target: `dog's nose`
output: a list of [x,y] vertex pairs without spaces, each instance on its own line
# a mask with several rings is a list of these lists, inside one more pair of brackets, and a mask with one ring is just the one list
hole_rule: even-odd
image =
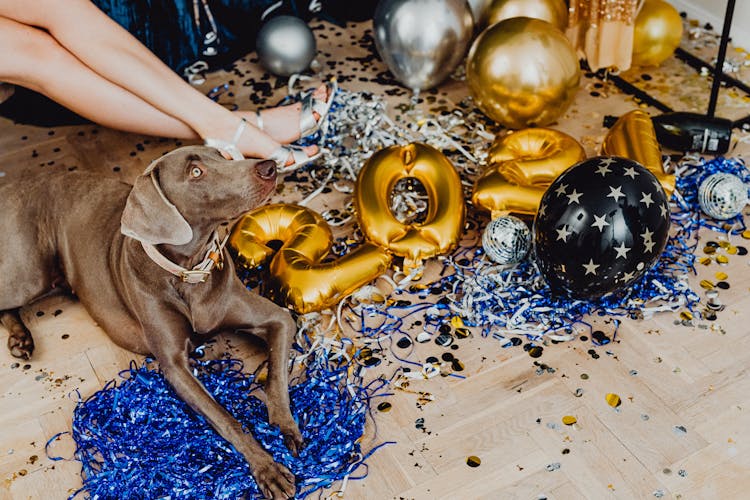
[[275,178],[277,173],[276,168],[276,162],[272,160],[265,160],[256,164],[255,167],[257,173],[259,177],[265,180],[269,180]]

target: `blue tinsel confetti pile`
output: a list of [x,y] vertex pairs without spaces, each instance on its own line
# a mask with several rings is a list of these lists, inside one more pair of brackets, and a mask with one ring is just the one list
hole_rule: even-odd
[[[70,498],[85,492],[90,498],[111,499],[160,498],[183,499],[219,499],[262,498],[245,459],[216,433],[210,425],[179,399],[160,373],[147,365],[140,367],[133,366],[122,374],[124,380],[118,386],[113,382],[87,400],[80,402],[74,412],[73,437],[77,444],[76,458],[82,462],[83,487]],[[306,443],[299,457],[293,457],[286,447],[279,429],[268,424],[266,406],[252,393],[260,388],[253,376],[243,373],[240,360],[193,361],[193,370],[211,395],[248,429],[276,460],[290,469],[297,479],[297,498],[302,498],[314,491],[331,485],[335,482],[367,470],[364,461],[377,447],[365,454],[360,445],[369,408],[369,401],[382,387],[382,380],[366,386],[353,385],[347,381],[347,366],[332,367],[325,361],[316,360],[309,366],[304,380],[292,385],[290,393],[292,411]]]

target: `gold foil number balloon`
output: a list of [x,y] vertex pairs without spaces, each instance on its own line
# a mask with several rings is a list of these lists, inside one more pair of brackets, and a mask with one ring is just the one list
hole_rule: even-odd
[[[368,240],[386,248],[396,255],[403,257],[405,270],[412,270],[420,266],[423,259],[448,252],[457,245],[463,225],[465,210],[461,182],[457,171],[446,157],[438,150],[425,144],[414,143],[406,146],[392,146],[374,153],[361,169],[356,182],[355,195],[355,204],[361,228]],[[397,182],[405,178],[415,178],[424,186],[429,199],[426,219],[423,223],[403,224],[391,213],[389,197]]]
[[496,139],[489,152],[488,167],[476,181],[472,197],[472,204],[490,211],[493,218],[512,212],[531,215],[536,213],[540,201],[548,185],[566,169],[586,158],[584,149],[574,138],[556,130],[545,128],[530,128],[517,131]]
[[667,2],[662,0],[645,0],[635,20],[632,59],[632,66],[643,66],[658,65],[671,56],[679,45],[682,37],[682,20],[677,10]]
[[618,156],[637,161],[652,173],[657,178],[665,192],[668,200],[675,188],[675,176],[664,172],[659,143],[656,138],[656,133],[652,122],[648,114],[640,110],[633,110],[621,116],[609,131],[602,144],[601,154],[611,156]]
[[[341,258],[328,262],[323,262],[329,251],[333,240],[331,231],[325,220],[317,213],[304,207],[288,204],[275,204],[261,207],[244,215],[232,231],[229,241],[229,246],[237,256],[240,265],[254,267],[271,260],[269,267],[273,287],[285,303],[299,313],[305,313],[322,310],[333,306],[345,296],[384,273],[390,264],[391,258],[386,250],[376,245],[366,243]],[[277,252],[267,245],[273,240],[283,242],[282,246]]]
[[568,19],[568,10],[564,0],[493,0],[487,10],[488,24],[492,25],[503,20],[518,17],[525,17],[543,20],[548,22],[561,30],[566,30]]
[[563,114],[574,98],[578,89],[580,77],[579,61],[575,50],[562,32],[548,22],[524,17],[517,17],[504,20],[488,28],[476,38],[470,50],[467,60],[466,77],[470,91],[477,105],[486,115],[503,126],[516,129],[550,124]]

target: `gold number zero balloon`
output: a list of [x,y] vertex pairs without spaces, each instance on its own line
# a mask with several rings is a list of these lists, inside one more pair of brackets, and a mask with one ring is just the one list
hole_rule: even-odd
[[[355,195],[355,204],[360,225],[367,239],[386,248],[395,254],[404,258],[404,266],[408,271],[417,268],[424,259],[448,252],[457,245],[463,226],[465,208],[461,183],[458,173],[449,160],[437,149],[421,143],[413,143],[405,146],[392,146],[374,153],[361,169],[356,182]],[[398,181],[409,177],[417,179],[424,187],[428,196],[428,212],[424,223],[403,224],[390,211],[390,194]]]
[[652,121],[648,114],[641,110],[633,110],[621,116],[609,131],[603,142],[600,153],[604,155],[625,157],[638,162],[651,172],[658,179],[669,199],[675,188],[675,176],[664,172],[660,148]]
[[[386,250],[376,245],[366,243],[339,259],[329,262],[322,262],[329,252],[333,240],[331,231],[325,220],[317,213],[307,208],[289,204],[274,204],[261,207],[244,215],[233,229],[229,241],[229,246],[237,256],[240,265],[254,267],[272,259],[269,268],[273,286],[287,305],[302,314],[329,308],[358,288],[385,273],[392,259]],[[267,243],[276,239],[284,244],[276,253]]]
[[529,128],[510,133],[495,140],[489,152],[488,161],[489,166],[476,181],[472,197],[472,203],[491,212],[493,218],[510,212],[531,215],[536,213],[543,194],[549,184],[568,168],[586,158],[584,149],[574,138],[562,132],[547,128]]
[[471,93],[477,105],[485,114],[498,123],[508,128],[518,129],[533,126],[544,126],[553,122],[564,113],[576,95],[579,86],[580,76],[579,60],[574,48],[563,33],[548,22],[524,17],[516,17],[499,22],[483,31],[473,43],[467,59],[466,78]]
[[550,23],[561,30],[565,30],[568,22],[568,10],[564,0],[493,0],[487,10],[488,26],[506,19],[517,17],[525,17],[539,19]]
[[667,2],[662,0],[645,0],[645,1],[635,20],[632,59],[632,66],[654,66],[658,65],[671,56],[679,45],[682,37],[682,20],[677,10]]

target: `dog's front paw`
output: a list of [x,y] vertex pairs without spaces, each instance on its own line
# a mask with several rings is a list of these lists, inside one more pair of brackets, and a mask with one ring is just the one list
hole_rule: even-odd
[[270,423],[279,427],[284,437],[284,442],[287,447],[296,458],[299,454],[304,444],[304,441],[301,433],[296,423],[289,413],[287,417],[278,419],[271,419]]
[[10,332],[7,343],[8,348],[14,357],[26,360],[30,359],[34,349],[34,342],[30,333],[24,329],[18,329]]
[[284,466],[275,462],[269,455],[262,463],[256,464],[253,468],[253,475],[263,495],[268,499],[293,499],[296,491],[295,480],[295,476]]

